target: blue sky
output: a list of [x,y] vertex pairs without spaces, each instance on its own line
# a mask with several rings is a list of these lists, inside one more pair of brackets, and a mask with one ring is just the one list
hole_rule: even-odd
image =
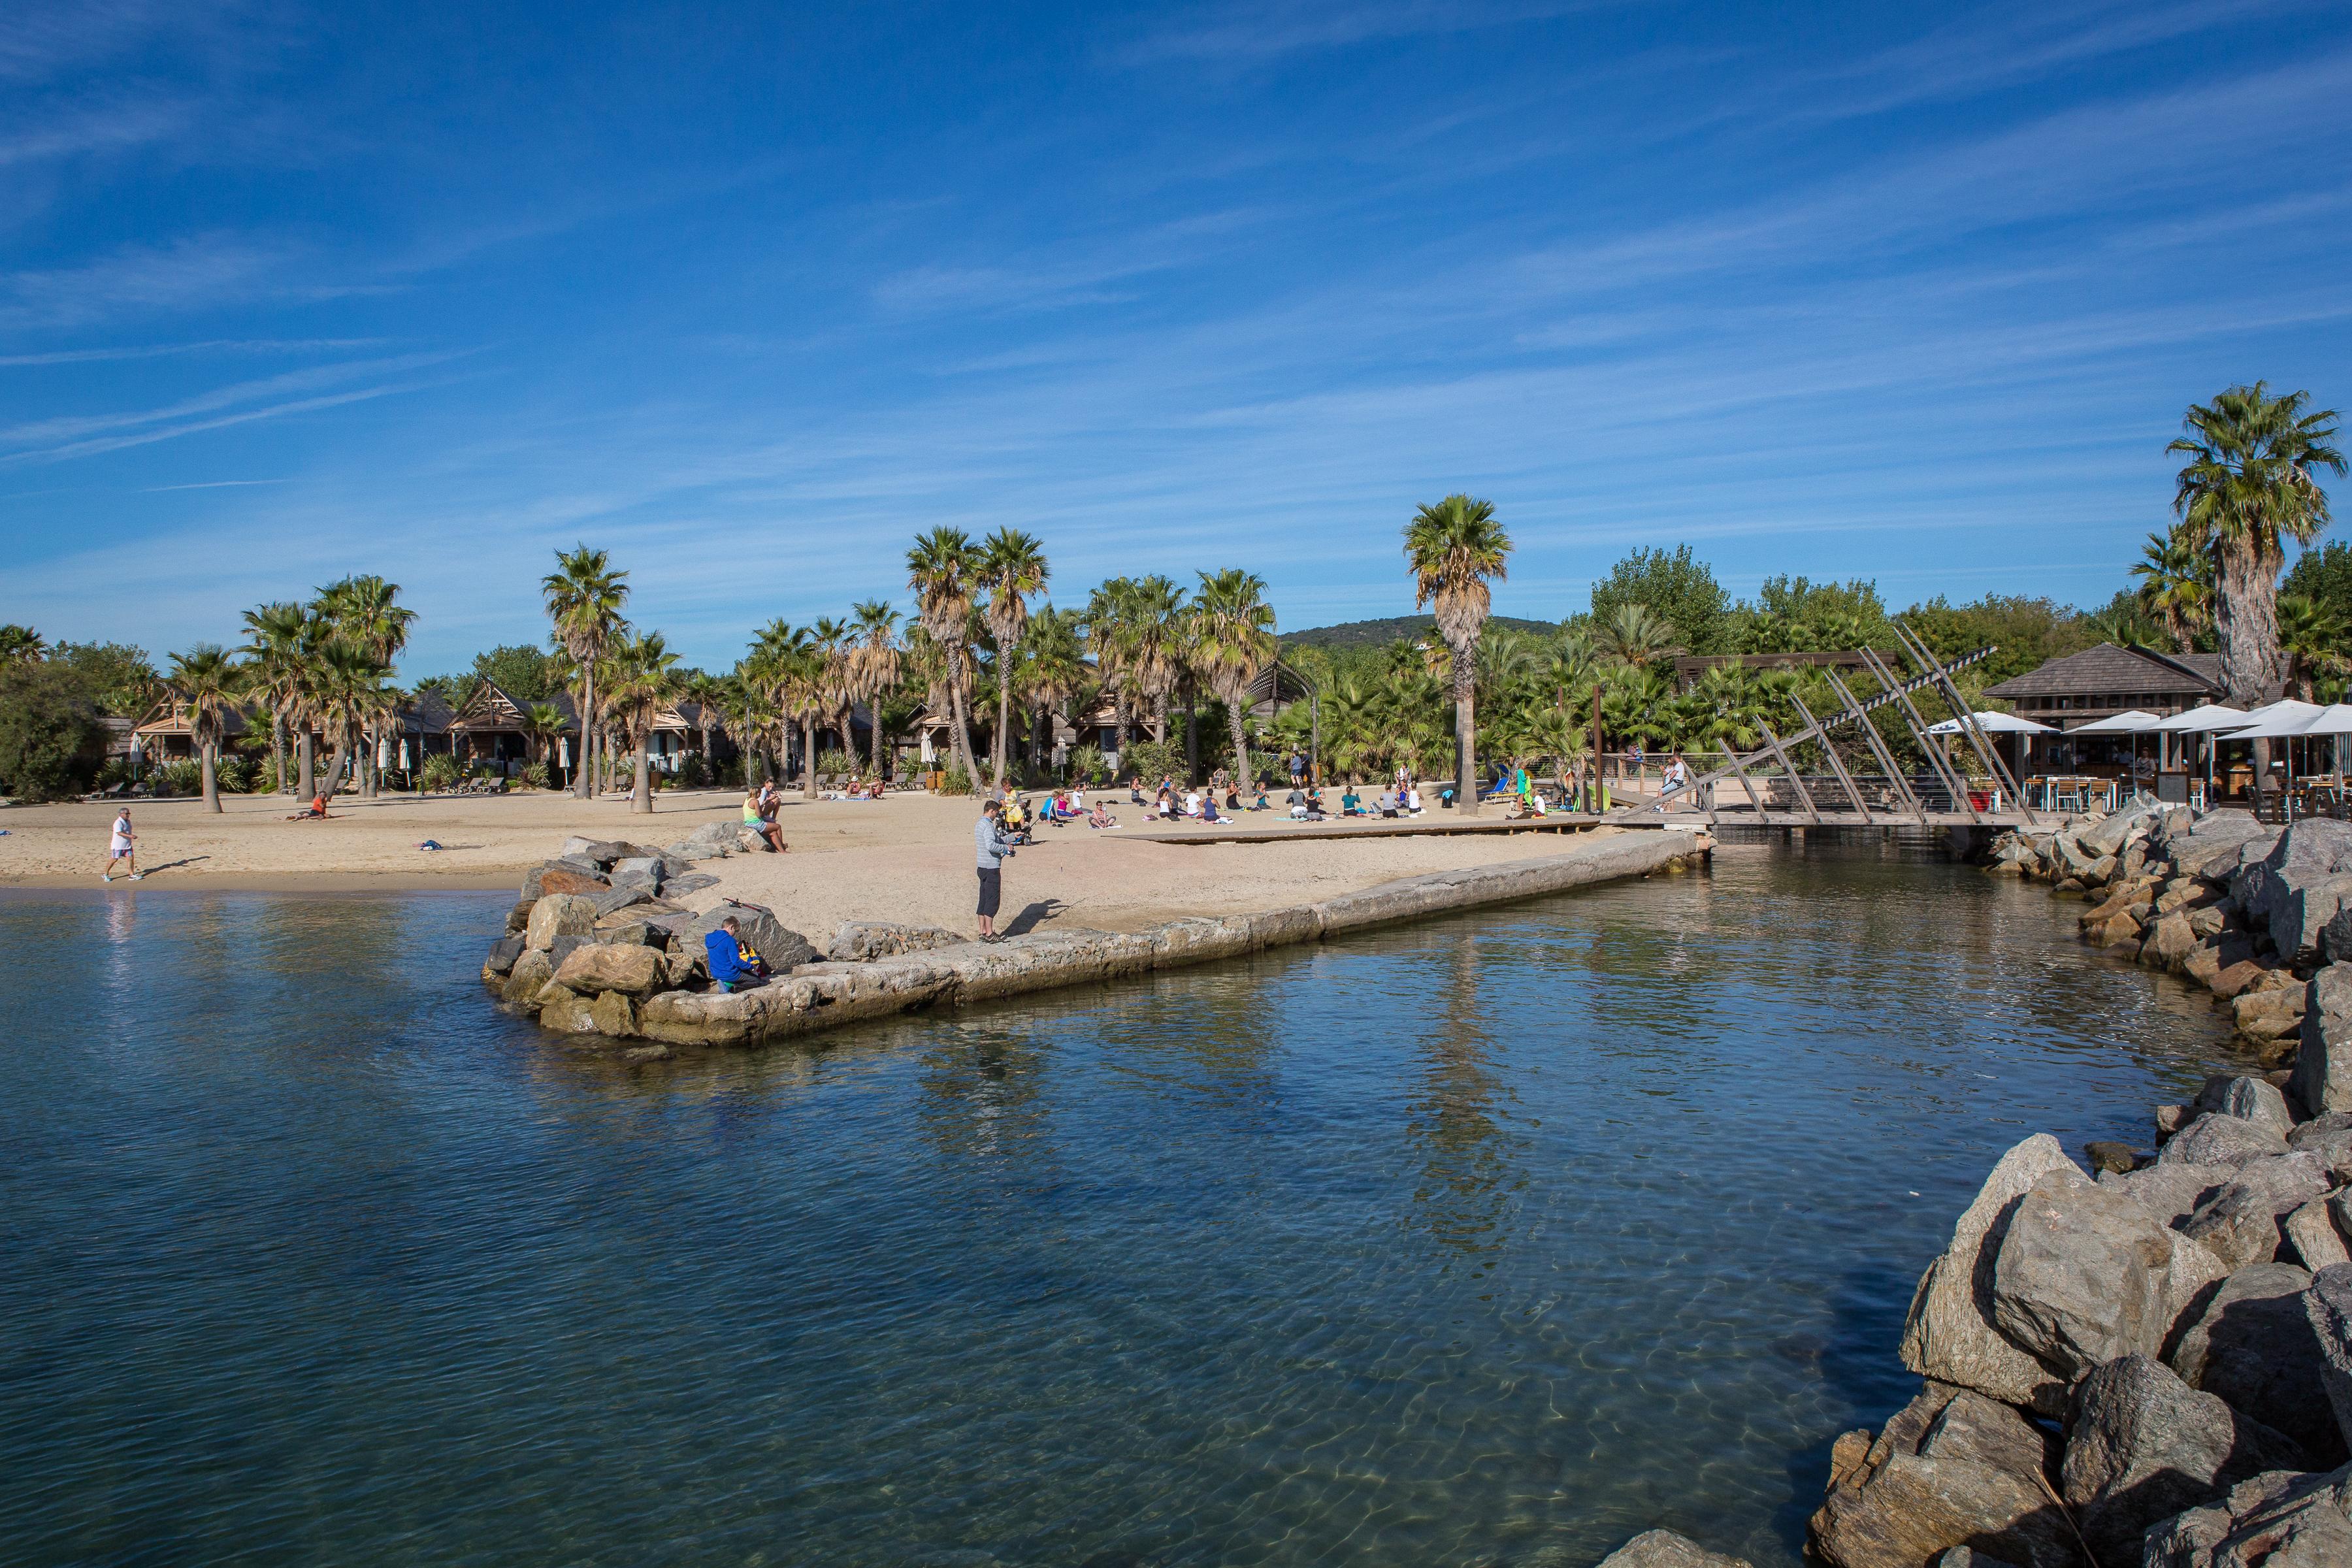
[[1954,6],[1314,3],[1183,5],[318,5],[125,0],[0,10],[0,619],[164,649],[234,637],[238,610],[363,569],[389,574],[422,613],[410,674],[543,633],[534,586],[556,548],[591,541],[632,572],[634,613],[703,664],[730,665],[753,625],[903,593],[904,545],[933,523],[1039,532],[1066,600],[1110,574],[1246,566],[1267,578],[1286,627],[1408,611],[1397,531],[1416,503],[1463,489],[1494,500],[1519,544],[1498,610],[1558,619],[1628,547],[1691,542],[1737,592],[1776,572],[1875,577],[1891,602],[1997,590],[2104,602],[2169,504],[2168,440],[2187,403],[2252,377],[2352,402],[2352,33],[2343,4]]

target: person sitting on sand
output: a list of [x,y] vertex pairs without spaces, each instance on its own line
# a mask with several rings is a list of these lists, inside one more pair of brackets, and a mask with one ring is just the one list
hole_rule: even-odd
[[748,793],[743,802],[740,826],[757,833],[766,842],[772,852],[782,853],[787,850],[779,826],[761,811],[761,792]]
[[1202,820],[1213,824],[1224,819],[1220,816],[1213,791],[1202,795]]
[[1117,827],[1117,820],[1108,813],[1106,803],[1097,802],[1087,819],[1090,828],[1097,829]]
[[1248,808],[1253,811],[1265,811],[1273,809],[1268,799],[1265,785],[1262,781],[1255,788],[1254,800]]
[[1130,805],[1148,805],[1141,792],[1139,773],[1130,776]]
[[738,921],[730,915],[705,936],[707,963],[713,981],[722,991],[735,991],[755,987],[764,983],[769,967],[761,956],[741,939]]
[[330,815],[327,809],[327,797],[323,792],[315,795],[308,807],[288,816],[286,820],[319,820],[329,819]]

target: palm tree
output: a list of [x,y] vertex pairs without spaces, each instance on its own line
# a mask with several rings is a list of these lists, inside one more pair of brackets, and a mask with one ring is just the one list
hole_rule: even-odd
[[242,688],[242,671],[232,655],[220,646],[205,644],[172,657],[173,670],[168,681],[188,720],[191,736],[199,749],[204,809],[215,814],[221,811],[216,775],[219,749],[225,737],[226,715],[238,700]]
[[559,707],[541,701],[528,704],[521,713],[522,728],[530,744],[534,761],[550,764],[556,743],[570,726]]
[[15,664],[28,664],[43,658],[48,649],[46,641],[33,627],[14,624],[0,625],[0,667]]
[[1225,704],[1236,766],[1236,779],[1245,785],[1252,777],[1245,730],[1249,689],[1261,672],[1275,661],[1277,651],[1275,610],[1266,603],[1264,579],[1238,568],[1214,574],[1202,573],[1195,598],[1196,658],[1209,684]]
[[1021,671],[1024,697],[1045,720],[1033,726],[1032,766],[1042,769],[1049,763],[1052,747],[1052,716],[1066,716],[1067,704],[1089,683],[1090,672],[1085,659],[1080,619],[1075,613],[1057,610],[1049,604],[1036,609],[1024,636]]
[[2276,609],[2282,654],[2284,658],[2287,687],[2305,702],[2315,699],[2315,676],[2321,673],[2335,675],[2344,667],[2347,629],[2340,618],[2326,603],[2307,595],[2289,593],[2277,595]]
[[605,552],[588,549],[583,542],[568,554],[558,552],[557,570],[542,579],[542,595],[552,627],[552,640],[572,657],[580,673],[579,710],[583,746],[581,764],[574,780],[574,792],[583,799],[590,798],[594,787],[593,753],[600,713],[595,700],[595,671],[598,659],[625,625],[620,613],[628,595],[625,572],[612,570]]
[[285,794],[293,786],[286,767],[289,730],[300,714],[305,613],[299,605],[277,601],[243,613],[248,640],[238,651],[247,663],[248,689],[271,715],[274,775],[278,793]]
[[872,770],[876,779],[883,777],[883,748],[882,699],[897,688],[901,677],[902,658],[897,633],[900,615],[886,601],[867,600],[853,605],[852,628],[858,640],[855,665],[856,694],[869,705]]
[[1124,609],[1128,646],[1123,665],[1138,699],[1147,704],[1155,742],[1167,741],[1169,700],[1182,678],[1186,610],[1183,593],[1171,579],[1156,574],[1134,580]]
[[1039,540],[1024,531],[999,527],[986,541],[980,552],[979,584],[987,591],[986,620],[997,651],[999,720],[992,748],[995,787],[1004,788],[1010,750],[1012,668],[1028,618],[1027,597],[1045,590],[1051,572]]
[[2167,448],[2189,459],[2179,472],[2175,506],[2192,544],[2214,559],[2216,631],[2225,699],[2245,705],[2266,700],[2283,678],[2274,596],[2286,540],[2305,543],[2327,525],[2328,501],[2316,475],[2347,473],[2343,454],[2329,443],[2336,434],[2335,410],[2305,411],[2309,395],[2302,391],[2275,397],[2259,382],[2223,392],[2209,405],[2192,405],[2184,418],[2184,435]]
[[736,676],[745,693],[746,734],[765,737],[769,753],[768,773],[772,778],[780,774],[789,726],[797,717],[797,710],[792,706],[798,674],[806,658],[808,634],[776,617],[759,633],[750,653],[739,664]]
[[368,726],[381,713],[386,697],[385,670],[366,649],[347,638],[331,636],[318,645],[310,663],[306,708],[335,748],[327,786],[330,793],[339,785],[347,762],[362,744]]
[[[405,647],[417,613],[397,605],[399,587],[376,574],[349,576],[321,591],[320,602],[336,631],[363,649],[388,674]],[[366,749],[359,770],[362,796],[373,796],[377,789],[376,765],[383,732],[380,721],[373,724],[372,742]]]
[[2164,534],[2149,533],[2141,563],[2131,568],[2131,574],[2142,580],[2137,595],[2142,606],[2160,621],[2177,653],[2191,652],[2195,637],[2210,621],[2212,592],[2212,561],[2210,552],[2200,549],[2183,527],[2177,526]]
[[696,669],[679,684],[679,696],[695,704],[702,764],[715,784],[716,778],[713,735],[719,724],[721,711],[729,699],[728,679]]
[[1643,605],[1631,602],[1620,605],[1599,628],[1599,645],[1608,658],[1640,669],[1674,651],[1672,625]]
[[963,664],[980,559],[966,533],[943,525],[919,537],[908,554],[908,587],[916,595],[924,627],[942,651],[955,755],[976,787],[980,774],[973,753],[962,697]]
[[625,732],[634,752],[634,779],[631,811],[649,815],[654,811],[649,745],[654,725],[676,689],[678,655],[667,647],[665,637],[657,630],[625,636],[613,645],[610,655],[611,679],[605,701]]
[[[821,720],[837,725],[844,753],[856,760],[850,717],[857,684],[854,663],[857,646],[852,627],[847,623],[829,616],[820,618],[810,627],[814,658],[815,706],[810,721],[807,751],[813,755],[815,750],[815,723]],[[803,771],[804,792],[814,794],[814,766]]]
[[1404,530],[1404,551],[1416,583],[1416,606],[1432,605],[1440,635],[1451,651],[1457,755],[1456,797],[1459,807],[1474,815],[1480,810],[1475,767],[1475,683],[1477,641],[1491,604],[1489,580],[1504,578],[1512,542],[1497,521],[1491,503],[1456,493],[1433,505],[1423,505]]

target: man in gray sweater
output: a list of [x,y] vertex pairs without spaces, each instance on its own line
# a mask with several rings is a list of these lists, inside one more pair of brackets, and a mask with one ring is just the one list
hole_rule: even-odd
[[993,943],[1003,940],[994,932],[993,921],[1001,902],[1001,867],[1003,859],[1014,852],[1002,832],[1002,803],[992,798],[983,803],[982,813],[975,825],[979,887],[978,911],[981,942]]

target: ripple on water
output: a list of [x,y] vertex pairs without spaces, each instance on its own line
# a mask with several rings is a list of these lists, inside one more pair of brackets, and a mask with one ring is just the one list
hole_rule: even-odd
[[2183,987],[2093,958],[2072,940],[2070,905],[1931,860],[1728,851],[1710,877],[1666,878],[961,1016],[889,1021],[803,1049],[623,1068],[566,1051],[486,1009],[467,975],[502,898],[291,899],[159,893],[0,898],[0,964],[42,980],[10,1014],[0,1287],[2,1529],[16,1560],[944,1563],[1587,1563],[1638,1529],[1664,1523],[1764,1564],[1794,1564],[1834,1433],[1885,1415],[1909,1391],[1891,1352],[1915,1278],[1996,1152],[2032,1128],[2081,1141],[2140,1133],[2148,1104],[2201,1073],[2222,1032]]

